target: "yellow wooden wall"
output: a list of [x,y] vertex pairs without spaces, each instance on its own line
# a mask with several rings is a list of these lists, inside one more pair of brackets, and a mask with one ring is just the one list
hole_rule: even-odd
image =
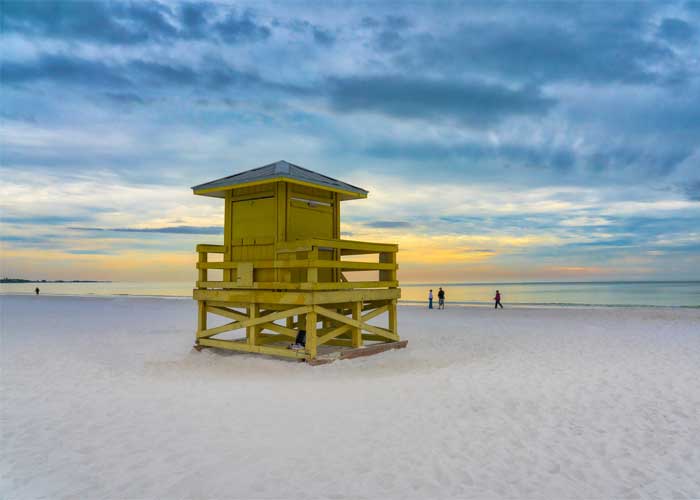
[[[226,195],[224,241],[227,248],[226,261],[275,260],[275,242],[314,238],[337,239],[340,233],[340,200],[338,195],[331,191],[281,181],[262,185],[233,189]],[[280,281],[302,282],[308,279],[306,271],[290,270],[256,270],[254,281]],[[318,282],[337,282],[338,272],[332,269],[319,269]],[[333,250],[319,252],[318,258],[329,259],[336,257]],[[225,278],[234,282],[236,277],[234,269]],[[316,256],[296,256],[300,258],[311,258]]]

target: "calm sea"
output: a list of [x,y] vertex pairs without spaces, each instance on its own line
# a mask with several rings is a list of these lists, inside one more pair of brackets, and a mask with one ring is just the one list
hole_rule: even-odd
[[[432,288],[436,295],[439,285],[445,289],[448,304],[455,304],[475,306],[490,305],[496,289],[501,291],[503,305],[554,306],[645,306],[700,307],[700,281],[672,282],[646,281],[642,282],[497,283],[480,284],[462,283],[444,283],[430,284],[402,283],[402,302],[412,304],[426,303],[428,290]],[[45,295],[117,296],[121,295],[142,296],[191,297],[193,282],[153,282],[149,283],[113,282],[109,283],[76,283],[0,284],[0,294],[32,294],[37,285]]]

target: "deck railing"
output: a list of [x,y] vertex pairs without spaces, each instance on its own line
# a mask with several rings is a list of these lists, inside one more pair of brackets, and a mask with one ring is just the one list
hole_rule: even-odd
[[[398,250],[398,245],[345,240],[312,238],[308,239],[279,242],[274,245],[274,259],[258,260],[225,260],[230,251],[223,245],[209,245],[203,244],[197,246],[198,258],[197,268],[199,272],[197,287],[201,289],[253,289],[276,290],[339,290],[361,288],[398,288],[396,254]],[[378,279],[371,281],[348,281],[345,272],[374,271],[378,272]],[[343,257],[354,255],[377,255],[377,262],[355,261],[343,260]],[[223,279],[219,281],[209,280],[208,270],[223,270]],[[209,259],[210,254],[223,255],[223,261],[214,262]],[[259,278],[262,274],[267,277],[264,281]]]

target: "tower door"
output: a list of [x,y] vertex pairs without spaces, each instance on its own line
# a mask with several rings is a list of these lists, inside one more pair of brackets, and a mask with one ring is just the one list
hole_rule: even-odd
[[[232,240],[232,261],[274,260],[274,243],[277,227],[276,201],[274,197],[268,197],[232,202],[232,226],[231,230]],[[254,281],[274,281],[274,270],[255,270]]]
[[[332,239],[334,234],[334,213],[332,203],[305,199],[293,198],[289,201],[288,210],[287,240],[314,238]],[[333,282],[335,274],[333,269],[318,269],[318,282]],[[330,250],[319,250],[319,259],[331,260],[334,258],[334,252]],[[295,280],[304,280],[304,276],[295,276]]]

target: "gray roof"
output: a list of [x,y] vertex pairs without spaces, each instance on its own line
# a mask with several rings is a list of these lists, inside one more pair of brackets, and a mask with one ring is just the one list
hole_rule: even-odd
[[[355,194],[347,196],[343,199],[364,198],[369,193],[363,189],[284,161],[277,162],[222,178],[192,187],[195,194],[202,194],[207,196],[224,197],[224,191],[237,185],[258,182],[268,180],[272,181],[282,178],[291,182],[298,181],[315,185],[321,188]],[[221,188],[222,189],[206,193],[196,193],[202,190],[207,190]]]

